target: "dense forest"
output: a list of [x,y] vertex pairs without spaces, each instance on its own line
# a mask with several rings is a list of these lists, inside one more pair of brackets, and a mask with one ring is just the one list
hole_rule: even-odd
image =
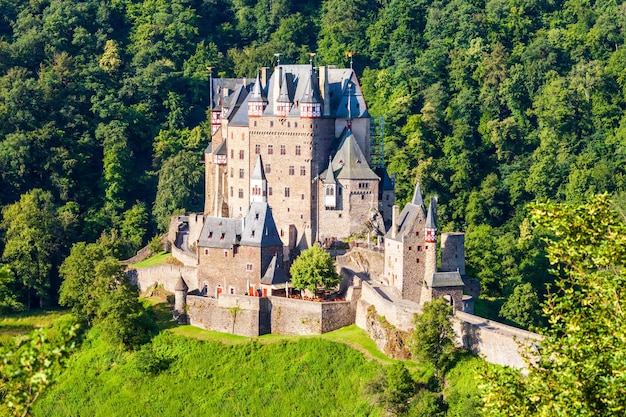
[[125,258],[165,229],[169,214],[202,209],[202,152],[209,140],[207,120],[209,65],[216,76],[254,76],[259,67],[275,65],[275,53],[281,53],[281,63],[307,63],[313,51],[315,64],[348,65],[347,51],[355,51],[354,62],[372,115],[385,117],[387,168],[396,177],[400,203],[406,202],[418,177],[425,192],[439,196],[440,230],[465,230],[468,270],[482,281],[483,294],[505,300],[501,316],[522,326],[541,324],[535,312],[551,279],[539,229],[528,226],[526,204],[537,200],[582,203],[596,193],[609,192],[617,202],[626,200],[626,53],[625,49],[626,5],[614,1],[564,0],[323,0],[0,0],[0,227],[0,252],[6,273],[0,273],[0,309],[7,310],[57,303],[59,283],[58,268],[74,243],[107,240],[118,258]]

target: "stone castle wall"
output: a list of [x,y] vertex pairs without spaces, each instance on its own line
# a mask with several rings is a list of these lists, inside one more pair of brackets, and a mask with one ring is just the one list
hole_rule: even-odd
[[250,297],[246,296],[222,294],[219,298],[204,297],[191,295],[187,295],[187,314],[191,325],[210,330],[252,337],[270,333],[270,323],[271,305],[267,298]]
[[199,289],[198,282],[197,269],[194,267],[173,265],[171,264],[165,264],[144,268],[130,269],[126,271],[132,283],[138,286],[140,291],[145,291],[150,287],[155,285],[162,285],[166,291],[174,292],[174,288],[179,279],[182,275],[190,290]]
[[342,302],[316,302],[278,297],[270,297],[272,308],[271,332],[279,334],[306,335],[326,333],[354,323],[354,311],[348,301]]

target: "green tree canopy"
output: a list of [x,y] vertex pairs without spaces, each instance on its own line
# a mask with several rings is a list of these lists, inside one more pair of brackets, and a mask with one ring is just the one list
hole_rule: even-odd
[[415,328],[413,333],[414,337],[414,353],[416,357],[427,361],[434,366],[435,377],[442,380],[445,368],[449,363],[454,347],[454,334],[450,320],[452,315],[452,307],[446,299],[439,297],[423,305],[421,314],[416,314],[414,318]]
[[290,269],[292,286],[296,289],[305,289],[315,294],[318,287],[325,289],[330,289],[336,287],[341,281],[341,277],[335,272],[335,264],[329,253],[318,245],[314,245],[301,253],[294,261]]
[[551,234],[546,238],[548,259],[556,266],[559,278],[542,307],[549,323],[537,353],[529,353],[528,375],[524,376],[515,370],[492,368],[485,376],[484,398],[486,416],[546,416],[562,415],[573,416],[622,416],[626,408],[626,375],[624,371],[626,354],[626,320],[622,306],[626,296],[623,268],[626,263],[626,225],[623,212],[618,212],[608,196],[604,194],[590,199],[587,203],[579,205],[539,203],[533,205],[530,216],[535,225],[543,227]]

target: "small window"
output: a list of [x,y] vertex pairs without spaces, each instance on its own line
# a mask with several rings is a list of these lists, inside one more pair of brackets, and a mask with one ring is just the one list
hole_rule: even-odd
[[418,257],[416,260],[416,263],[420,263],[420,259]]
[[295,167],[293,166],[289,166],[289,175],[292,176],[295,174]]
[[228,252],[226,249],[224,252],[224,257],[228,257]]
[[233,178],[234,176],[234,170],[232,167],[230,170],[230,177]]
[[271,165],[269,164],[265,164],[265,173],[267,174],[271,173]]
[[205,249],[205,255],[208,255],[209,253],[208,249]]
[[253,123],[253,126],[256,127],[257,127],[257,123],[256,119]]
[[295,154],[296,156],[300,156],[301,154],[301,147],[300,145],[296,145],[295,148]]
[[213,233],[211,230],[208,235],[208,239],[211,239],[213,235]]
[[305,194],[301,194],[301,200],[304,200],[305,198]]
[[240,150],[239,153],[239,159],[242,160],[244,159],[244,150]]
[[417,246],[417,251],[419,251],[417,252],[422,251],[422,246]]
[[246,266],[246,270],[248,271],[252,271],[253,269],[253,264],[249,263],[247,263]]
[[241,135],[241,140],[244,141],[245,139],[245,135],[243,132]]
[[306,167],[304,166],[300,166],[300,175],[302,176],[306,176]]
[[243,170],[245,169],[239,169],[239,178],[242,179],[244,178],[245,171]]
[[419,231],[416,231],[416,236],[420,237],[419,236]]
[[243,189],[241,187],[238,191],[238,196],[240,199],[244,197]]
[[256,144],[255,147],[255,154],[258,154],[256,155],[260,154],[260,148],[261,148],[260,144]]
[[291,124],[289,121],[287,124],[288,129],[290,126],[291,128]]
[[231,159],[234,159],[234,151],[235,150],[231,149]]
[[222,234],[221,232],[220,239],[220,240],[224,240],[225,236],[225,235],[224,231]]
[[269,196],[273,195],[273,189],[272,187],[268,187],[268,195],[271,195]]
[[286,155],[286,146],[284,145],[280,145],[280,154],[282,155]]
[[298,122],[294,122],[294,127],[297,128],[298,126]]
[[273,127],[274,124],[273,121],[270,121],[270,127]]
[[412,246],[409,246],[408,249],[410,252],[412,250]]
[[273,153],[273,146],[274,145],[270,144],[269,143],[267,151],[268,155],[274,154]]
[[285,187],[284,192],[285,197],[290,197],[290,189],[289,187]]
[[233,197],[234,195],[234,190],[232,186],[230,188],[230,196]]

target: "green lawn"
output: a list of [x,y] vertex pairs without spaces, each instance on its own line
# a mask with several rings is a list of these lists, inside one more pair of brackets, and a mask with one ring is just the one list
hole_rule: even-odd
[[64,316],[69,314],[67,310],[31,310],[31,311],[4,316],[0,318],[0,343],[9,339],[12,337],[26,334],[37,328],[42,328],[47,326]]
[[174,259],[172,255],[168,252],[164,251],[142,261],[135,264],[129,265],[129,267],[134,268],[144,268],[163,264],[170,263]]

